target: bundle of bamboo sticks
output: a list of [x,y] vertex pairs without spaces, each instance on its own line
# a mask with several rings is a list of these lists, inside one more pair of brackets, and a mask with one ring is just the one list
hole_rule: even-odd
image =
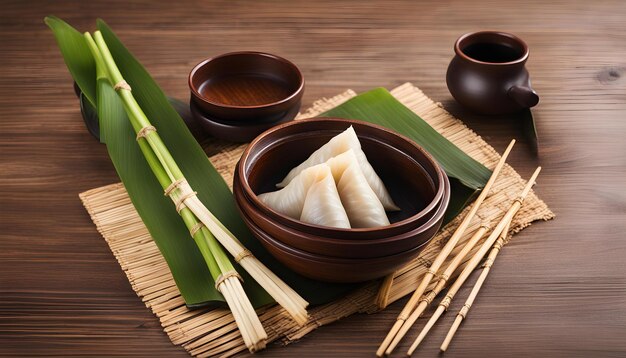
[[216,288],[224,297],[233,315],[246,346],[252,352],[265,348],[267,335],[256,313],[241,284],[241,278],[222,250],[229,252],[234,258],[250,275],[263,288],[284,308],[299,325],[304,325],[308,318],[306,308],[308,304],[304,299],[256,258],[214,215],[198,198],[161,138],[131,93],[132,89],[122,76],[101,33],[96,31],[93,37],[87,32],[84,36],[95,60],[98,80],[108,81],[121,100],[132,126],[136,133],[139,147],[154,175],[163,188],[165,195],[171,199],[203,256],[214,279]]
[[[512,219],[521,206],[524,199],[530,191],[541,168],[537,168],[518,198],[513,201],[512,205],[477,251],[466,264],[462,265],[467,255],[477,244],[489,230],[489,224],[483,222],[473,235],[442,272],[438,272],[465,232],[503,167],[515,141],[513,139],[505,151],[480,195],[476,200],[468,213],[429,268],[410,299],[399,315],[394,325],[375,354],[380,357],[385,354],[391,354],[396,347],[428,306],[445,287],[448,281],[457,270],[461,272],[438,307],[436,311],[415,341],[408,352],[410,356],[437,320],[447,308],[456,293],[492,246],[496,243],[490,255],[493,260],[487,262],[489,267],[502,246]],[[441,350],[445,350],[469,308],[469,306],[458,313],[461,317],[450,332]],[[424,295],[426,289],[439,273],[435,286]],[[476,292],[468,300],[468,306],[472,303],[480,288],[477,282]],[[489,271],[486,268],[483,272],[481,285]],[[379,296],[378,303],[386,303]]]

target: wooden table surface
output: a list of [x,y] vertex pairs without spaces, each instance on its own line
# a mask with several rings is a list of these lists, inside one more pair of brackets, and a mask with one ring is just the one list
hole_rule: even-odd
[[[97,16],[106,20],[170,96],[188,99],[187,75],[191,67],[205,57],[236,50],[259,50],[283,55],[298,64],[307,80],[304,107],[321,96],[331,96],[351,87],[358,92],[378,86],[391,88],[409,80],[468,124],[501,152],[512,136],[521,139],[509,162],[526,178],[538,164],[544,166],[536,191],[558,215],[554,221],[531,226],[504,249],[468,317],[446,356],[626,356],[626,26],[626,3],[619,1],[544,1],[521,2],[452,0],[448,1],[273,1],[265,3],[249,1],[1,1],[0,12],[0,355],[185,356],[185,351],[170,342],[149,310],[142,304],[79,201],[78,192],[119,181],[103,147],[85,132],[71,82],[50,30],[42,23],[44,15],[55,14],[82,30],[93,30]],[[513,32],[527,41],[531,50],[528,67],[541,101],[534,111],[541,139],[540,158],[530,156],[527,142],[521,138],[515,120],[472,115],[453,102],[445,84],[445,73],[455,39],[463,33],[480,29],[497,29]],[[378,314],[354,316],[318,330],[290,347],[271,347],[258,356],[303,357],[342,356],[371,356],[403,305],[404,299]],[[433,358],[454,316],[448,313],[416,353]],[[401,356],[410,343],[405,340],[397,355]],[[464,300],[458,300],[451,308],[455,313]],[[466,297],[469,290],[464,288],[459,297]]]

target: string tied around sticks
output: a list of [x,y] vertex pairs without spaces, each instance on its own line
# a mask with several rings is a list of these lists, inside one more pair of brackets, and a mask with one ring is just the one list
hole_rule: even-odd
[[179,213],[181,213],[179,212],[187,206],[184,203],[184,201],[193,196],[197,195],[197,192],[195,191],[191,191],[186,193],[179,198],[178,199],[176,203],[176,211]]
[[123,90],[132,91],[132,89],[128,83],[124,80],[121,80],[121,81],[115,84],[113,88],[114,88],[115,91]]
[[436,296],[436,295],[435,291],[431,291],[433,290],[430,291],[419,300],[422,301],[423,301],[430,305]]
[[240,263],[240,261],[247,257],[251,257],[254,256],[252,252],[247,249],[245,249],[241,251],[234,257],[235,262]]
[[185,179],[178,179],[170,184],[164,191],[164,195],[166,196],[170,196],[171,194],[175,189],[180,188],[183,184],[187,183]]
[[156,132],[157,130],[154,126],[150,125],[148,126],[142,127],[137,133],[136,140],[139,140],[146,137],[148,133],[152,132]]
[[193,226],[190,230],[190,233],[192,237],[203,227],[205,227],[205,225],[201,222],[199,222]]
[[513,202],[517,202],[521,205],[523,205],[524,201],[526,197],[521,195],[517,197],[513,200]]
[[[497,249],[498,251],[502,249],[504,245],[504,241],[503,236],[496,241],[496,242],[493,247],[493,249]],[[504,236],[508,234],[503,232],[503,234]]]
[[225,282],[228,278],[234,277],[238,279],[239,281],[243,282],[243,280],[241,276],[235,271],[234,270],[230,270],[219,275],[215,281],[215,288],[219,291],[221,292],[219,288],[221,284]]

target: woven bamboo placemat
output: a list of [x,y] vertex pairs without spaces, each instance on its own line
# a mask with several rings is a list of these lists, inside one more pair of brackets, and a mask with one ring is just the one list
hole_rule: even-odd
[[[87,191],[79,195],[97,228],[107,242],[138,296],[158,317],[164,330],[174,344],[182,345],[193,356],[231,356],[246,349],[230,312],[223,308],[192,310],[187,309],[179,293],[166,263],[135,210],[122,184],[117,183]],[[317,328],[358,312],[371,313],[377,311],[376,298],[379,282],[372,282],[346,296],[328,304],[310,309],[310,320],[304,327],[298,327],[278,305],[259,310],[259,316],[268,334],[268,341],[281,340],[284,344],[298,339]],[[461,149],[489,168],[493,168],[500,157],[492,147],[413,85],[408,83],[391,90],[393,95]],[[466,234],[460,241],[455,251],[459,250],[482,220],[495,222],[501,217],[522,189],[525,182],[512,167],[506,165]],[[431,242],[415,260],[397,272],[389,296],[390,303],[412,292],[422,276],[447,239],[461,221],[457,218],[447,225]],[[211,160],[230,186],[234,167],[245,146],[214,142],[206,149]],[[555,217],[544,202],[531,192],[511,225],[511,233],[518,232],[535,220],[548,220]],[[351,89],[339,95],[315,102],[312,107],[299,115],[297,119],[313,117],[342,103],[356,95]]]

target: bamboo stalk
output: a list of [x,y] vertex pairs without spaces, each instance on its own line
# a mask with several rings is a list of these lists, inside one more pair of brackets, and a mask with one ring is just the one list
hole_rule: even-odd
[[[176,203],[178,211],[194,239],[202,254],[216,283],[216,287],[223,295],[232,313],[245,344],[251,352],[264,348],[267,335],[254,309],[244,291],[237,273],[210,231],[201,227],[196,215],[186,206],[180,206],[188,193],[174,190],[170,193],[166,189],[166,193]],[[139,146],[155,176],[164,189],[170,187],[174,183],[185,179],[154,130],[139,135],[146,128],[153,128],[128,90],[122,90],[120,96],[123,101],[134,129],[138,135],[138,140]],[[97,60],[100,64],[105,63],[109,75],[113,74],[113,82],[120,83],[121,77],[100,33],[95,33],[97,44],[90,35],[86,34],[87,39]],[[97,75],[102,76],[104,71],[100,70]],[[191,195],[196,195],[190,190]],[[300,323],[302,318],[298,317]]]
[[419,304],[403,325],[385,352],[387,355],[391,354],[394,349],[429,305],[445,286],[449,279],[460,265],[467,255],[482,238],[488,229],[488,223],[482,223],[462,249],[455,257],[441,275],[434,288],[420,299]]
[[443,313],[449,306],[452,300],[460,288],[480,262],[487,252],[493,245],[504,229],[509,223],[513,217],[519,210],[523,201],[530,191],[542,167],[538,167],[530,179],[518,198],[515,199],[506,213],[492,232],[472,258],[468,264],[450,288],[445,296],[438,306],[435,312],[409,349],[406,355],[412,355],[412,354]]
[[398,316],[396,321],[376,352],[377,357],[381,357],[418,303],[422,295],[447,257],[454,248],[459,240],[463,235],[466,229],[489,192],[498,175],[503,167],[510,152],[515,143],[514,138],[508,146],[494,169],[491,176],[485,186],[467,214],[430,267],[419,285],[403,309]]
[[482,286],[485,281],[498,254],[504,245],[511,223],[509,222],[500,235],[490,252],[486,261],[483,265],[483,270],[480,275],[464,305],[458,313],[440,348],[442,352],[446,351],[460,325],[467,315]]
[[117,92],[123,102],[134,129],[138,136],[140,145],[143,151],[142,142],[146,141],[152,151],[153,155],[162,167],[162,171],[154,173],[163,181],[166,175],[170,183],[166,192],[175,203],[178,208],[188,208],[209,230],[220,243],[235,259],[279,304],[285,308],[299,325],[303,325],[309,319],[306,310],[307,302],[252,255],[236,238],[204,205],[195,195],[195,193],[186,181],[184,176],[154,128],[135,100],[117,67],[100,32],[95,32],[95,37],[97,46],[106,66],[109,76],[109,80],[122,88]]

